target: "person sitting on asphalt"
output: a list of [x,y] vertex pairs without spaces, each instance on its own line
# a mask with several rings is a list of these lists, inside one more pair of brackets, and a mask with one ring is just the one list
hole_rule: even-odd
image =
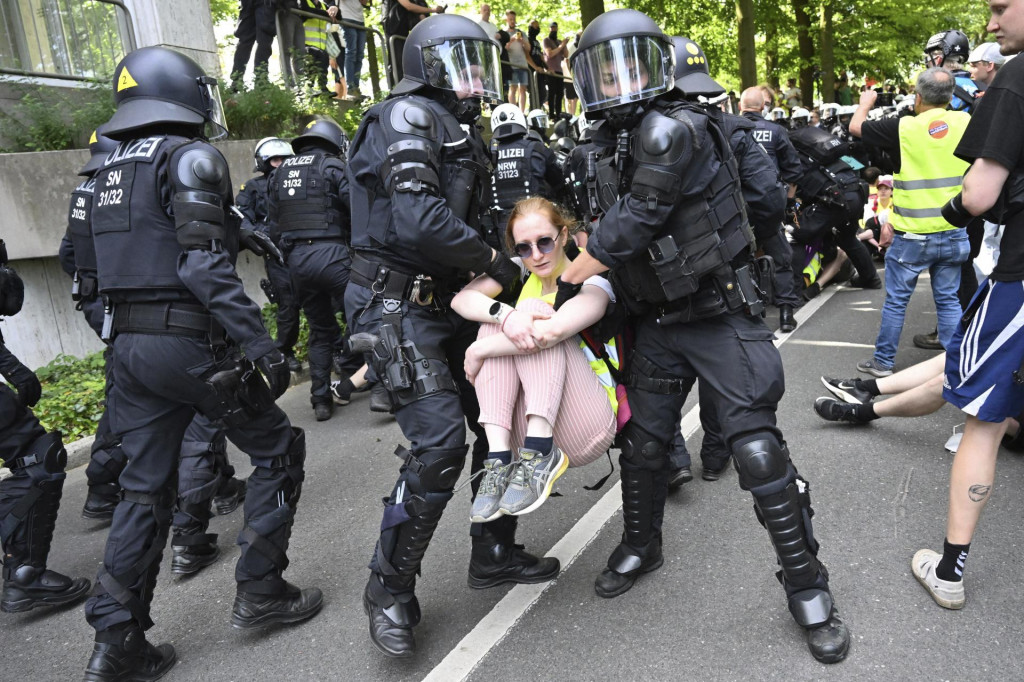
[[[492,277],[483,274],[464,288],[452,301],[452,308],[466,319],[482,323],[477,341],[466,351],[465,374],[475,385],[481,408],[480,422],[487,434],[489,453],[472,511],[472,521],[485,523],[505,514],[521,515],[537,509],[548,497],[554,483],[570,465],[579,466],[592,462],[607,450],[616,432],[615,390],[603,361],[595,358],[590,364],[575,335],[599,321],[614,298],[610,283],[600,275],[586,280],[581,292],[555,313],[553,306],[558,278],[570,262],[565,252],[571,222],[549,200],[537,196],[516,203],[505,230],[508,250],[515,252],[525,280],[515,307],[494,300],[503,289]],[[518,456],[513,460],[512,447],[519,443]]]

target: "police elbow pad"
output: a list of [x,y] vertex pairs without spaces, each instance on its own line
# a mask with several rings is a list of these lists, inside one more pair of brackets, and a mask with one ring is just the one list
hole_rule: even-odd
[[225,236],[225,211],[223,200],[230,188],[230,181],[226,162],[216,151],[211,148],[200,147],[188,150],[179,157],[174,167],[174,182],[175,192],[172,198],[172,208],[175,218],[176,233],[179,244],[186,249],[208,247],[212,240],[223,240]]
[[440,181],[438,171],[438,159],[431,145],[427,141],[416,139],[407,139],[391,144],[387,151],[387,160],[382,170],[382,181],[389,195],[398,192],[428,193],[434,196],[440,196]]

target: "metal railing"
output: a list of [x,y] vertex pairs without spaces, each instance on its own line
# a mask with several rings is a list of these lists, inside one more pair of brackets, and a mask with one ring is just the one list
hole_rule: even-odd
[[[137,48],[131,20],[131,13],[121,0],[26,0],[27,12],[17,3],[3,3],[0,7],[0,35],[11,48],[10,63],[0,63],[0,73],[30,78],[48,78],[77,81],[91,81],[109,77],[122,57]],[[113,6],[113,16],[91,11],[99,4]],[[53,70],[22,67],[27,62],[36,67],[53,66]]]

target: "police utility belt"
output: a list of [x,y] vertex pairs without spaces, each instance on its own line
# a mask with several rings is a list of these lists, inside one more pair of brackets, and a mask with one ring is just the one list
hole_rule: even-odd
[[450,287],[427,275],[405,273],[395,269],[389,265],[369,260],[358,252],[353,254],[350,281],[368,288],[376,295],[385,299],[404,300],[422,307],[427,307],[433,305],[435,297],[440,298],[451,291]]
[[771,256],[761,256],[737,268],[727,263],[703,278],[697,290],[691,294],[657,305],[657,320],[660,325],[684,323],[709,318],[728,313],[742,313],[763,317],[766,313],[766,303],[773,299],[775,265]]
[[75,308],[81,311],[81,303],[86,302],[90,302],[96,299],[98,295],[98,283],[97,276],[95,271],[81,270],[76,269],[73,276],[72,293],[72,300],[79,304]]
[[130,333],[180,336],[208,340],[214,345],[227,345],[227,336],[225,330],[202,305],[174,302],[148,302],[146,303],[126,303],[108,304],[104,323],[103,340],[112,340],[118,333]]

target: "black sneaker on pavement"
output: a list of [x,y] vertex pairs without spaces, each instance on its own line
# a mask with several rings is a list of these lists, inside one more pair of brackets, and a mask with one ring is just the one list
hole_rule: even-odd
[[824,397],[819,397],[814,404],[814,410],[820,417],[828,421],[843,421],[855,424],[865,424],[869,422],[858,417],[855,405],[845,402],[841,402],[832,398]]
[[826,388],[838,399],[844,402],[858,404],[866,404],[872,402],[873,396],[866,390],[857,388],[855,379],[839,379],[822,376],[821,381]]

